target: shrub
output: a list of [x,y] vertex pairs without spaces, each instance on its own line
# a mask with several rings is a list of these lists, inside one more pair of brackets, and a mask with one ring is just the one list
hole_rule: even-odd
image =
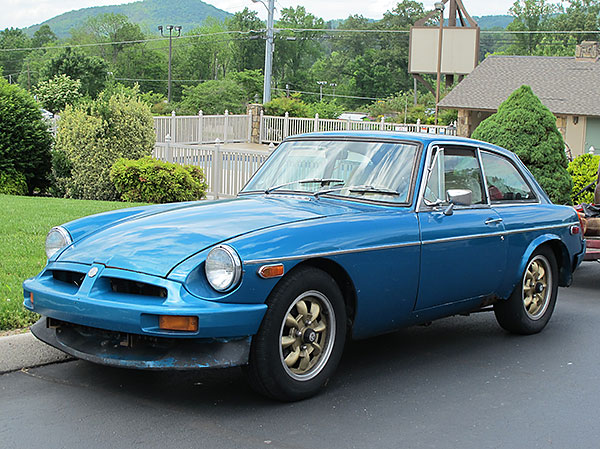
[[292,117],[310,117],[312,112],[310,106],[305,103],[299,98],[299,94],[292,94],[291,97],[278,97],[273,99],[264,105],[266,115],[277,116],[284,116],[286,111]]
[[67,189],[71,175],[72,165],[65,152],[60,150],[54,150],[52,153],[52,168],[50,176],[50,186],[48,190],[51,195],[55,197],[66,197]]
[[26,195],[28,191],[26,180],[24,175],[21,173],[13,171],[8,171],[4,172],[0,172],[0,194],[15,195]]
[[571,195],[572,200],[577,203],[593,203],[594,197],[594,191],[582,193],[579,197],[575,198],[575,195],[579,192],[586,186],[597,180],[598,169],[600,162],[600,155],[585,154],[575,158],[572,162],[570,162],[567,169],[573,180],[573,187]]
[[15,172],[23,175],[27,186],[27,193],[31,194],[37,189],[43,190],[48,184],[47,176],[50,169],[50,150],[52,142],[52,138],[42,117],[39,106],[31,96],[23,89],[0,78],[0,173],[6,173]]
[[153,159],[149,156],[138,160],[118,159],[112,167],[110,175],[116,189],[125,201],[138,202],[164,203],[197,200],[204,198],[208,187],[202,169],[189,165],[183,166]]
[[223,114],[226,109],[231,113],[236,114],[245,113],[247,100],[245,91],[242,86],[233,80],[229,79],[222,80],[213,80],[204,82],[193,87],[184,86],[183,89],[182,99],[177,108],[177,113],[196,115],[200,109],[206,114]]
[[310,113],[309,117],[315,116],[315,114],[319,113],[319,118],[326,119],[337,119],[344,111],[343,107],[339,104],[338,104],[336,100],[330,101],[323,101],[315,103],[309,105]]
[[155,141],[152,117],[149,106],[134,95],[123,91],[101,93],[97,100],[75,106],[67,106],[61,117],[57,134],[55,149],[64,152],[71,166],[71,178],[66,182],[65,196],[84,199],[109,200],[119,199],[119,195],[110,179],[110,170],[115,161],[120,158],[138,159],[150,155]]
[[67,75],[62,74],[55,76],[50,80],[39,83],[34,91],[44,108],[54,113],[62,111],[67,104],[74,104],[82,97],[81,90],[81,80],[73,80]]
[[570,194],[572,189],[572,182],[567,169],[567,160],[564,150],[564,141],[556,126],[556,120],[554,116],[532,91],[529,86],[522,86],[510,95],[508,99],[501,104],[497,112],[483,121],[474,132],[472,137],[501,146],[516,153],[522,161],[529,169],[553,202],[563,204],[571,202]]

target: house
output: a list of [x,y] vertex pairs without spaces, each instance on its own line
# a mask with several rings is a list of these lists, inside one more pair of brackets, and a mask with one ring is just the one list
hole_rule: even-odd
[[534,92],[556,117],[557,125],[573,157],[591,151],[600,152],[600,48],[598,42],[585,42],[577,46],[576,57],[516,56],[490,55],[477,67],[438,104],[440,108],[458,109],[458,135],[469,137],[482,120],[496,112],[498,107],[511,93],[522,85],[529,85]]

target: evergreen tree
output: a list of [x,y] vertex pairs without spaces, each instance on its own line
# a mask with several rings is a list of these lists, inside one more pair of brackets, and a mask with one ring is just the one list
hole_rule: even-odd
[[23,89],[16,85],[10,85],[0,77],[0,173],[14,179],[23,178],[27,185],[27,190],[30,195],[37,189],[42,190],[48,185],[47,177],[49,173],[51,162],[51,155],[50,151],[52,140],[47,124],[43,121],[39,106],[33,98]]
[[503,147],[517,154],[521,160],[529,169],[554,203],[569,204],[572,187],[572,181],[567,171],[567,160],[564,150],[565,146],[562,136],[556,126],[556,119],[550,111],[533,92],[529,86],[523,85],[511,94],[500,106],[497,112],[482,122],[473,133],[472,137],[481,140]]

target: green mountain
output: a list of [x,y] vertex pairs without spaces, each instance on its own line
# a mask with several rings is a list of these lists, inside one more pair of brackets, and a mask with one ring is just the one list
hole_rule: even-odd
[[107,13],[122,14],[128,16],[131,22],[139,24],[144,32],[157,32],[157,25],[182,25],[184,33],[202,24],[206,18],[213,17],[220,20],[230,16],[231,14],[199,0],[142,0],[131,3],[119,5],[90,7],[64,13],[39,24],[28,27],[24,30],[31,36],[42,25],[49,25],[55,34],[60,38],[68,37],[71,29],[79,27],[87,18]]
[[483,30],[488,29],[499,28],[504,29],[513,21],[514,17],[509,15],[493,15],[489,16],[472,17],[478,23],[479,27]]

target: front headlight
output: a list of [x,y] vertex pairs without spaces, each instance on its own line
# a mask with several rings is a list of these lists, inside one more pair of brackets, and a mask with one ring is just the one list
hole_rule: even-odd
[[230,247],[226,245],[219,245],[211,250],[206,258],[205,267],[205,273],[208,281],[213,288],[220,292],[225,292],[234,288],[240,282],[242,271],[241,260],[235,251]]
[[58,226],[51,229],[48,234],[46,238],[45,245],[45,249],[48,260],[58,251],[72,243],[72,240],[68,232],[62,227]]

